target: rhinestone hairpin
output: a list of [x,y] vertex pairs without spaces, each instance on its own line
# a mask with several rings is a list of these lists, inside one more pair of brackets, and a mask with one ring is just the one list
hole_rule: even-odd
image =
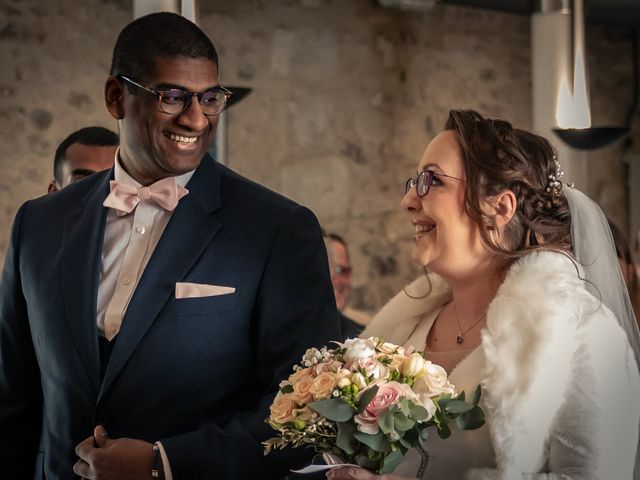
[[554,154],[554,161],[556,167],[554,173],[549,175],[548,178],[549,180],[547,185],[546,192],[550,193],[553,195],[559,194],[562,186],[561,180],[563,177],[565,172],[561,168],[559,162]]

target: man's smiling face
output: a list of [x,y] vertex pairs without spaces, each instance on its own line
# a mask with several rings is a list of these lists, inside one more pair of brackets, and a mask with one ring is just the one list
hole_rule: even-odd
[[[122,117],[119,121],[121,146],[120,157],[126,172],[142,184],[149,184],[161,178],[180,175],[196,168],[207,151],[214,137],[218,121],[218,115],[205,116],[198,101],[194,96],[188,108],[178,115],[172,115],[162,112],[158,98],[153,94],[137,87],[129,87],[122,79]],[[218,69],[215,63],[205,58],[178,57],[156,58],[154,72],[149,78],[134,79],[154,90],[179,89],[194,92],[203,92],[218,86]]]

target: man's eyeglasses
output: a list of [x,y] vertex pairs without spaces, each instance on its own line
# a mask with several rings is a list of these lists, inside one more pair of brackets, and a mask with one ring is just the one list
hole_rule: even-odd
[[232,92],[221,86],[201,93],[187,91],[178,89],[156,90],[136,82],[123,75],[119,75],[120,78],[133,85],[155,95],[158,99],[160,103],[160,108],[162,112],[170,115],[178,115],[185,111],[190,106],[193,96],[197,97],[200,106],[205,116],[213,116],[218,114],[223,111]]
[[416,187],[416,194],[421,198],[427,195],[435,177],[446,177],[465,182],[465,180],[429,170],[424,170],[415,177],[408,178],[405,184],[405,194],[409,192],[412,188]]

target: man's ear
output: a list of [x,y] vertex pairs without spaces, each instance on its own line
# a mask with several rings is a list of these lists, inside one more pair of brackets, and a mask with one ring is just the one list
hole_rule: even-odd
[[123,101],[124,93],[121,85],[117,78],[113,76],[109,76],[106,81],[104,90],[105,96],[105,105],[110,114],[117,120],[124,118],[124,112]]
[[48,186],[48,188],[47,192],[50,193],[54,192],[59,190],[57,184],[58,183],[54,180],[51,180]]
[[510,190],[504,190],[504,191],[495,196],[492,203],[494,208],[495,222],[495,226],[499,229],[508,223],[516,212],[517,206],[517,200],[515,194]]

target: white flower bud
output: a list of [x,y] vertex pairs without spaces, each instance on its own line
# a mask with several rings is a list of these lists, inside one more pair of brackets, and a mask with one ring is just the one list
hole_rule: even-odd
[[360,390],[366,387],[367,384],[365,379],[363,375],[362,374],[358,372],[359,373],[354,373],[351,377],[351,382],[356,385],[357,385]]
[[415,377],[424,375],[427,366],[425,360],[419,353],[415,352],[408,358],[403,367],[403,374],[408,377]]
[[343,388],[347,386],[351,385],[351,380],[345,376],[338,381],[338,386],[339,388]]

